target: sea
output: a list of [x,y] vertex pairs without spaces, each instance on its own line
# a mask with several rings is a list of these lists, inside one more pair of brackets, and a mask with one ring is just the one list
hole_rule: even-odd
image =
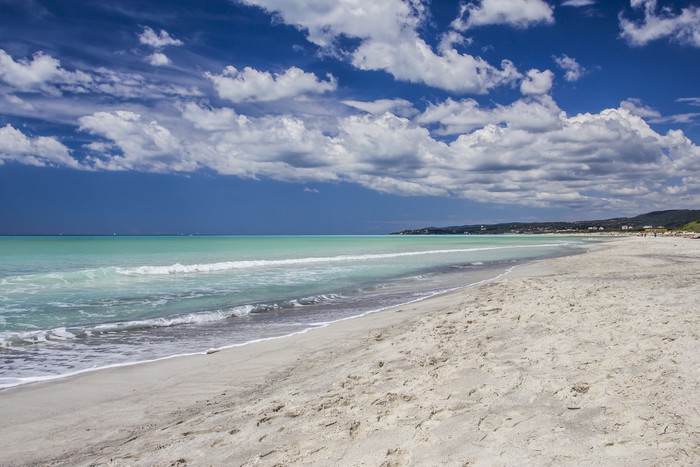
[[478,236],[415,236],[387,235],[379,236],[218,236],[0,237],[0,389],[105,368],[205,352],[309,331],[336,321],[353,318],[495,278],[525,262],[584,251],[591,238],[548,235]]

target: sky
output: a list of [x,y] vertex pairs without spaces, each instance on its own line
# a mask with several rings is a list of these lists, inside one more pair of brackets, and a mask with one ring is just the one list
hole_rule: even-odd
[[578,220],[631,216],[655,210],[700,207],[700,2],[667,0],[166,0],[0,0],[0,234],[378,234],[412,228],[519,221]]

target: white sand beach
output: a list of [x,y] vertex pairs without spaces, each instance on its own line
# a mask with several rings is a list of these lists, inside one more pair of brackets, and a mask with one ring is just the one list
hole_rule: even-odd
[[0,465],[476,465],[700,465],[700,240],[677,238],[629,238],[593,245],[587,254],[548,260],[521,267],[500,279],[406,306],[339,323],[307,333],[213,353],[94,372],[51,382],[29,385],[0,392]]

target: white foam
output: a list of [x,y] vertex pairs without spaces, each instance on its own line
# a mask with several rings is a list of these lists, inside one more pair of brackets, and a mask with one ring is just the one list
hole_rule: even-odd
[[53,329],[52,333],[53,337],[57,339],[62,340],[72,339],[76,337],[75,334],[71,333],[72,332],[67,331],[65,327],[61,328]]
[[393,253],[387,253],[356,255],[343,255],[328,257],[311,257],[268,260],[256,260],[228,261],[212,263],[184,265],[180,263],[164,266],[142,266],[130,268],[115,268],[116,273],[123,275],[164,275],[218,272],[231,270],[267,267],[287,266],[359,261],[366,261],[428,255],[464,253],[508,249],[541,248],[567,245],[566,241],[555,243],[528,245],[515,245],[453,249],[430,250]]
[[97,325],[92,328],[92,332],[105,333],[138,329],[167,327],[188,324],[203,324],[222,320],[233,316],[240,317],[245,316],[258,308],[254,305],[241,305],[229,309],[204,312],[191,313],[179,316],[154,318],[150,319],[126,321],[122,322],[101,324]]

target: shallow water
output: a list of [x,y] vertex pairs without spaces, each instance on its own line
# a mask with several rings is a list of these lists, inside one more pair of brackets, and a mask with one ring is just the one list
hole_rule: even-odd
[[288,335],[335,321],[435,295],[441,292],[497,276],[519,262],[574,252],[587,242],[580,237],[543,236],[260,236],[248,237],[0,237],[0,388],[112,365],[121,365]]

